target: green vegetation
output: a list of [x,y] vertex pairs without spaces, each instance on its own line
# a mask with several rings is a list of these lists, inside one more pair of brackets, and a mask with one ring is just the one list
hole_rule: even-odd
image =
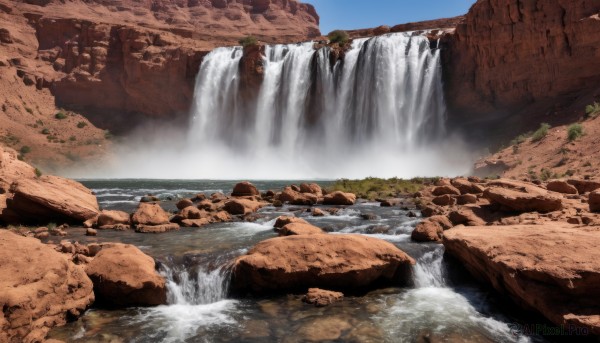
[[20,148],[20,152],[23,156],[24,155],[31,152],[31,148],[28,146],[23,146]]
[[36,168],[35,167],[35,171],[34,171],[37,178],[38,176],[38,178],[42,176],[42,173],[40,169]]
[[554,176],[551,170],[544,168],[543,167],[540,174],[540,178],[542,181],[546,181],[550,179]]
[[372,200],[379,198],[393,197],[402,194],[414,193],[421,190],[426,186],[436,182],[439,178],[414,178],[409,180],[399,179],[398,178],[384,179],[370,177],[362,180],[353,180],[343,179],[337,180],[334,184],[327,188],[328,192],[337,191],[350,192],[355,194],[360,198]]
[[252,36],[246,36],[238,41],[240,45],[242,45],[244,48],[250,46],[258,45],[258,41],[256,37]]
[[529,133],[522,134],[518,136],[510,142],[510,145],[518,145],[525,142],[532,134],[531,132],[527,132]]
[[49,135],[50,134],[50,130],[46,128],[45,128],[40,132],[45,135]]
[[67,118],[67,115],[63,112],[61,111],[55,114],[55,119],[62,120]]
[[567,130],[567,137],[570,142],[571,142],[579,138],[584,134],[582,125],[578,123],[577,123],[570,125]]
[[331,43],[337,43],[342,46],[349,42],[349,36],[347,32],[342,30],[334,30],[328,34],[328,38]]
[[77,128],[81,128],[80,129],[85,127],[86,125],[87,127],[87,123],[83,121],[81,121],[77,123]]
[[69,140],[72,141],[76,141],[76,137],[74,136],[70,136]]
[[600,115],[600,103],[598,102],[594,102],[593,104],[586,106],[585,110],[586,118],[594,118]]
[[27,107],[25,107],[25,109],[29,114],[33,114],[33,110],[31,108]]
[[541,140],[547,136],[548,131],[551,127],[550,125],[546,123],[542,123],[539,129],[534,132],[532,136],[532,142],[537,142]]

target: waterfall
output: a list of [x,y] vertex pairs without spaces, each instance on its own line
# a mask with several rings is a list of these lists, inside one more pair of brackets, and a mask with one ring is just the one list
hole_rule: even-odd
[[328,46],[321,47],[313,42],[264,46],[261,77],[243,74],[247,68],[243,47],[227,47],[217,48],[205,56],[197,75],[189,125],[185,135],[162,127],[154,134],[143,133],[122,145],[118,153],[119,161],[110,166],[87,172],[85,177],[208,179],[322,179],[380,177],[453,176],[468,173],[472,164],[472,157],[458,138],[449,136],[445,130],[446,107],[443,94],[442,71],[439,45],[418,33],[395,33],[371,38],[355,39],[337,59],[331,58],[338,53]]
[[413,269],[414,281],[416,288],[431,287],[446,287],[446,281],[444,277],[443,260],[444,250],[443,246],[437,246],[434,250],[427,252],[419,258]]
[[[315,51],[313,42],[297,44],[267,46],[264,59],[264,78],[255,107],[240,108],[240,78],[238,65],[243,53],[241,47],[219,48],[206,56],[197,79],[194,115],[192,130],[193,137],[214,138],[227,144],[231,137],[243,136],[247,139],[242,145],[250,151],[272,148],[285,153],[292,153],[300,148],[329,147],[334,152],[339,152],[341,147],[372,143],[391,144],[400,149],[412,149],[422,142],[426,136],[428,140],[443,133],[445,109],[441,80],[440,53],[438,49],[432,49],[426,36],[409,33],[398,33],[366,39],[355,39],[344,58],[331,67],[329,56],[330,48],[325,47]],[[253,125],[246,125],[245,118],[256,118]]]
[[218,268],[212,271],[207,271],[201,267],[197,267],[197,272],[191,275],[185,267],[177,268],[171,268],[165,265],[162,265],[163,274],[167,280],[168,300],[168,304],[191,305],[204,305],[218,302],[226,299],[229,279],[228,273],[226,269]]

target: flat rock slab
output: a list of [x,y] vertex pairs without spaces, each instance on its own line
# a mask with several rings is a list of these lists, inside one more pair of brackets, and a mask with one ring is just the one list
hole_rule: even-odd
[[300,235],[274,238],[259,243],[246,254],[235,260],[233,265],[232,286],[234,291],[255,293],[284,292],[309,289],[315,287],[334,290],[354,290],[374,287],[378,282],[399,283],[407,281],[411,274],[411,265],[415,263],[412,258],[392,244],[379,239],[357,235],[340,235],[318,234],[316,235]]
[[459,226],[444,232],[444,243],[447,253],[459,259],[474,276],[489,283],[501,293],[507,293],[522,307],[539,312],[557,325],[576,325],[580,327],[586,327],[595,334],[600,334],[600,227],[576,227],[570,224],[555,222],[542,225],[524,225],[467,227]]

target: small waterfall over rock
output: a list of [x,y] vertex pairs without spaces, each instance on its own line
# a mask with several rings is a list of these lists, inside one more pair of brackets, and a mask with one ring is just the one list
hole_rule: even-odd
[[415,286],[419,288],[426,287],[446,287],[446,281],[444,277],[444,273],[443,260],[444,250],[443,246],[437,246],[434,250],[427,252],[419,258],[413,269],[414,280]]
[[194,274],[190,274],[189,270],[184,267],[178,268],[177,267],[171,268],[162,264],[163,273],[167,279],[168,299],[168,304],[193,305],[204,305],[218,302],[226,299],[229,280],[228,270],[219,268],[212,271],[207,271],[201,266],[196,267],[197,272]]

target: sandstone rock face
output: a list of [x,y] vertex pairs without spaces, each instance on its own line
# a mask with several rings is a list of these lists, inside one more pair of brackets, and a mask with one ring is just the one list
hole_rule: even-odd
[[140,203],[136,212],[132,215],[131,219],[133,224],[138,225],[142,225],[153,226],[158,225],[169,224],[169,217],[168,213],[161,208],[159,204],[151,203]]
[[22,237],[6,230],[0,230],[0,305],[3,309],[0,313],[0,342],[42,342],[47,333],[52,327],[64,325],[68,319],[78,316],[94,302],[93,284],[81,267],[77,266],[63,255],[35,239]]
[[[521,1],[517,0],[479,0],[472,6],[463,23],[458,24],[454,34],[445,37],[444,42],[448,48],[443,55],[444,59],[446,95],[455,120],[471,121],[473,115],[498,110],[513,110],[536,101],[551,99],[550,104],[555,104],[560,97],[584,89],[596,88],[600,80],[600,36],[594,34],[600,30],[600,3],[592,1],[548,0]],[[507,121],[502,117],[504,126]]]
[[600,212],[600,191],[595,191],[591,193],[590,193],[588,202],[589,204],[589,210],[592,212]]
[[351,193],[346,193],[338,191],[325,195],[323,203],[327,205],[344,205],[348,206],[353,205],[356,201],[356,195]]
[[10,39],[26,43],[39,52],[23,56],[27,59],[40,56],[36,64],[42,63],[45,68],[26,68],[24,80],[41,88],[50,88],[61,107],[83,109],[93,122],[115,132],[127,130],[132,120],[141,121],[151,118],[165,118],[171,120],[185,120],[193,97],[194,80],[203,56],[217,46],[236,45],[239,39],[251,34],[268,43],[304,41],[320,36],[318,26],[319,18],[313,6],[293,0],[253,1],[242,0],[222,1],[156,2],[124,0],[117,3],[102,1],[66,2],[50,0],[39,4],[28,1],[12,1],[8,7],[12,12],[5,15],[20,26],[8,35],[0,33],[4,40]]
[[256,187],[251,183],[246,181],[247,182],[242,182],[235,185],[233,189],[232,196],[256,196],[260,195],[260,193]]
[[292,236],[269,239],[259,243],[245,255],[238,258],[233,264],[232,285],[234,291],[257,293],[303,290],[313,287],[338,290],[367,288],[375,286],[379,282],[399,282],[406,281],[410,273],[410,266],[416,262],[392,244],[378,239],[357,235],[324,235]]
[[339,301],[343,299],[343,293],[339,292],[329,291],[316,288],[310,288],[307,294],[303,297],[303,301],[310,304],[314,304],[315,306],[320,307],[326,306]]
[[490,187],[484,191],[484,197],[488,199],[492,202],[503,206],[510,210],[521,212],[550,212],[562,209],[562,202],[560,197],[552,195],[542,188],[533,186],[534,185],[508,180],[500,180],[489,183]]
[[279,235],[282,236],[302,235],[306,235],[323,234],[324,233],[322,229],[313,225],[305,223],[289,223],[281,228],[279,231]]
[[546,185],[546,188],[551,191],[557,192],[565,194],[578,194],[578,192],[577,188],[568,183],[564,181],[555,180],[550,182]]
[[104,245],[102,249],[86,267],[86,272],[94,284],[94,291],[99,302],[113,306],[154,306],[166,303],[166,287],[164,278],[156,272],[154,259],[144,253],[134,246],[123,244]]
[[419,242],[441,242],[443,235],[443,229],[441,225],[433,221],[425,220],[417,225],[413,231],[411,235],[411,240]]
[[39,178],[22,179],[13,183],[10,191],[13,195],[7,199],[7,209],[17,214],[20,218],[20,222],[34,222],[69,221],[83,222],[96,216],[100,210],[96,198],[89,189],[76,181],[54,176],[43,176]]
[[447,253],[459,259],[474,276],[491,284],[497,291],[509,294],[520,306],[537,311],[557,325],[587,327],[592,334],[600,335],[600,235],[597,227],[577,228],[565,223],[546,223],[542,225],[523,225],[492,227],[457,227],[444,232],[444,243]]

